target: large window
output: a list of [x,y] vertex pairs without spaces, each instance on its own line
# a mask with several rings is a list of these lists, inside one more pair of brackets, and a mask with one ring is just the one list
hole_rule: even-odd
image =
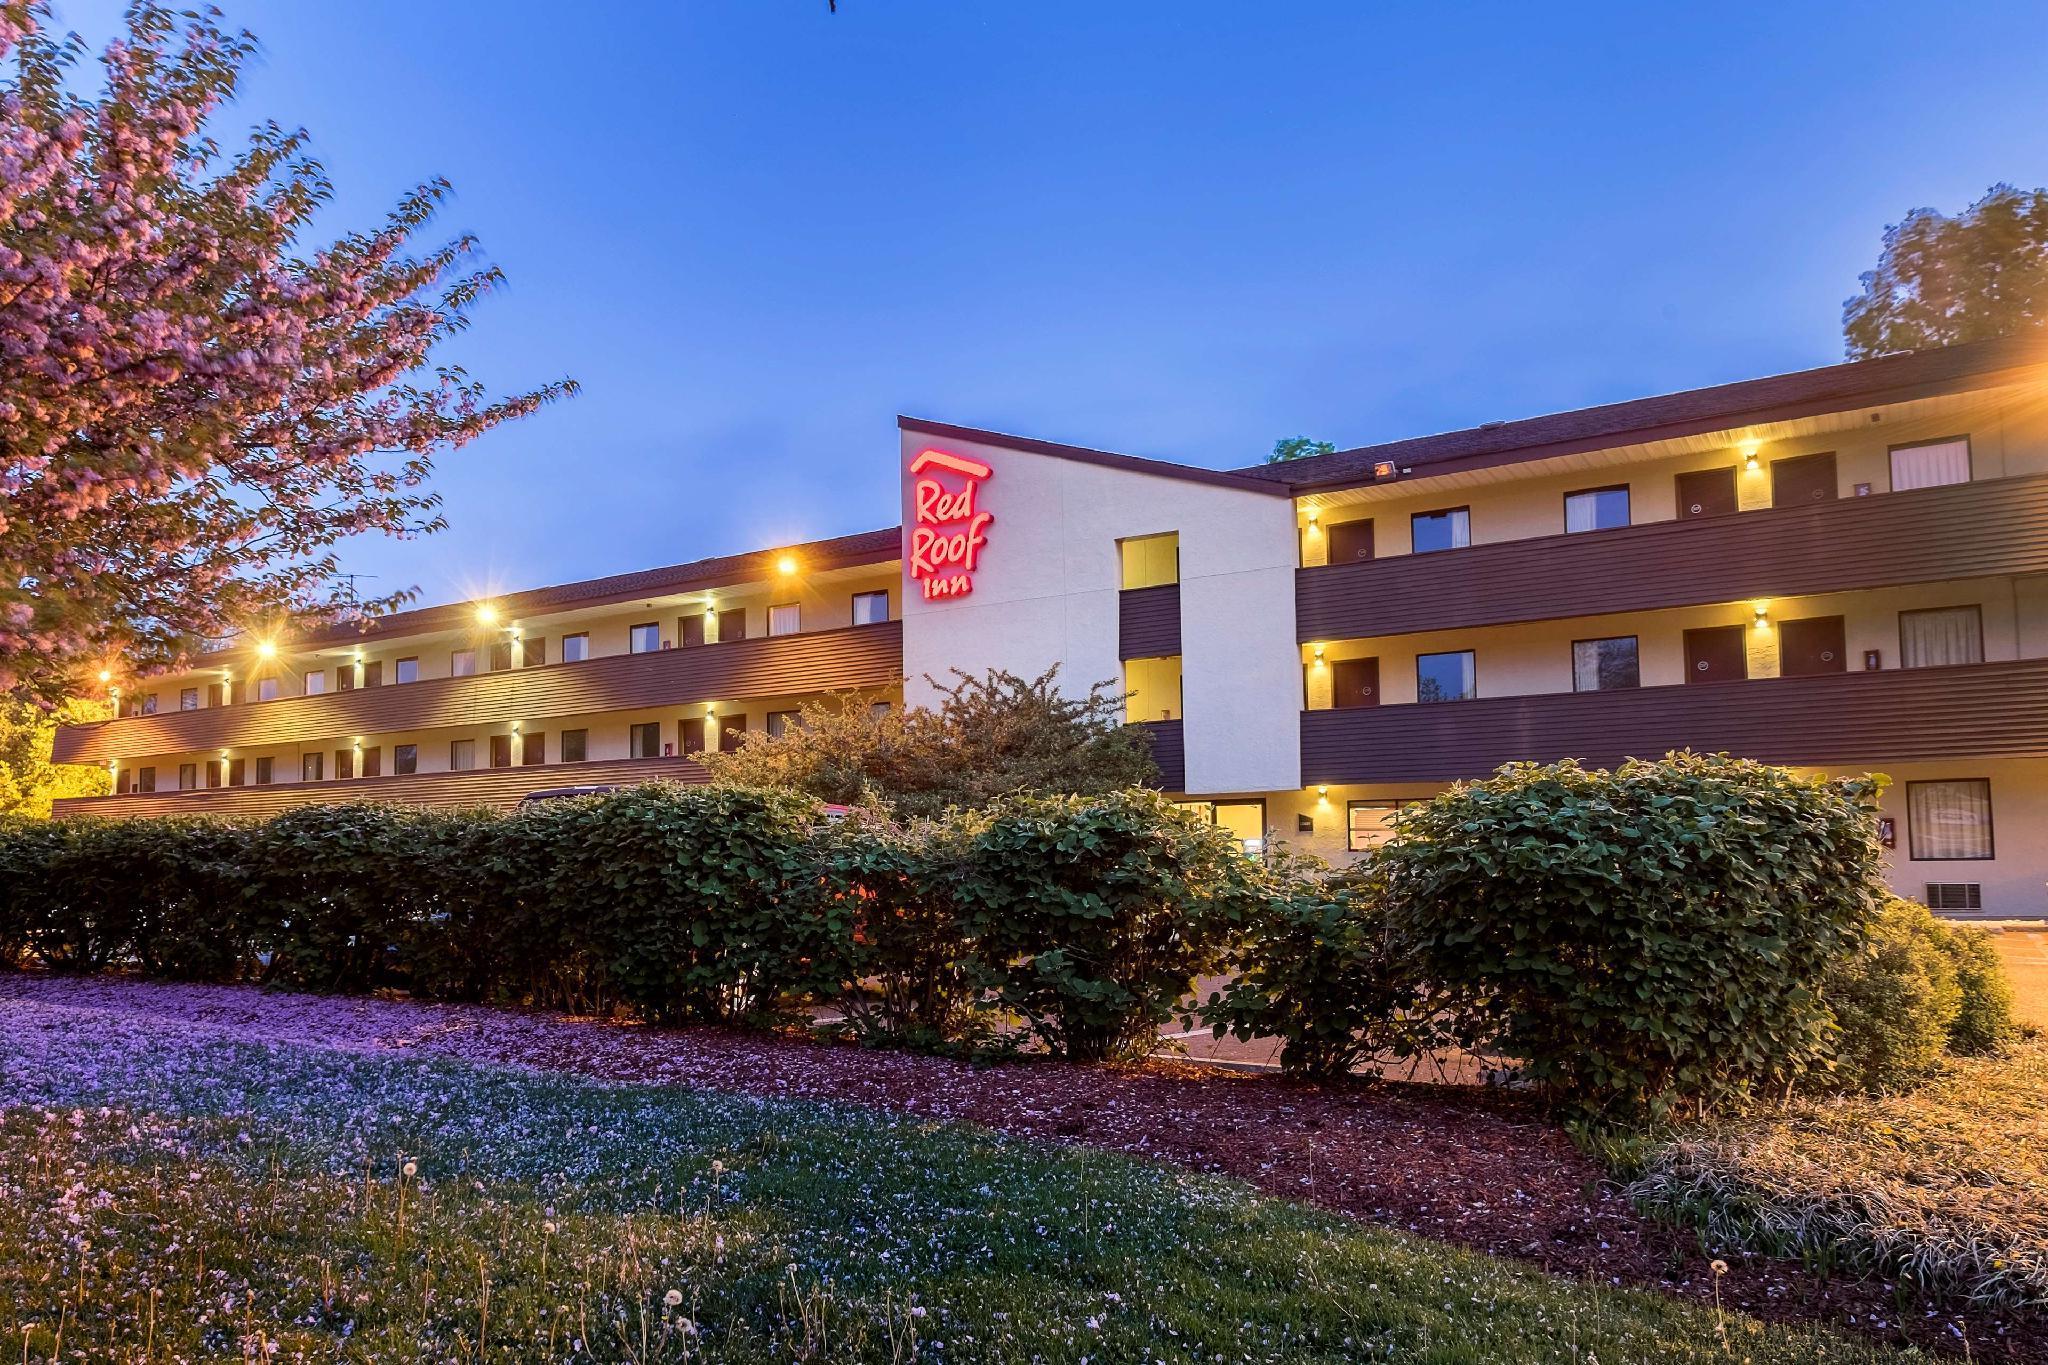
[[886,623],[890,618],[889,594],[886,590],[855,593],[852,598],[852,624],[857,626]]
[[771,738],[777,738],[799,724],[800,712],[793,710],[772,710],[767,713],[765,726],[766,732]]
[[563,636],[562,644],[562,662],[579,662],[589,659],[589,637],[587,633],[576,633]]
[[629,739],[629,757],[639,759],[660,757],[660,727],[658,722],[634,723],[630,728]]
[[417,772],[417,744],[401,744],[393,746],[393,775],[411,775]]
[[395,681],[400,684],[416,682],[419,677],[419,660],[415,657],[396,659],[394,669]]
[[180,689],[179,708],[182,711],[194,711],[200,708],[199,691],[196,687]]
[[659,622],[649,622],[632,625],[629,629],[629,651],[634,654],[657,651],[660,647]]
[[544,636],[523,637],[520,641],[522,666],[527,667],[544,666],[547,661],[547,642]]
[[458,739],[450,741],[450,756],[449,767],[450,771],[465,771],[474,769],[476,765],[475,739]]
[[1565,495],[1565,531],[1575,533],[1624,527],[1630,525],[1630,506],[1629,487],[1624,485],[1572,492]]
[[1416,659],[1417,682],[1416,696],[1419,702],[1441,702],[1476,699],[1476,673],[1473,651],[1420,654]]
[[1971,605],[1965,606],[1903,611],[1899,613],[1901,666],[1919,667],[1982,663],[1984,658],[1981,608]]
[[1896,491],[1968,482],[1971,475],[1971,453],[1967,437],[1893,447],[1890,451],[1891,488]]
[[1411,523],[1412,549],[1418,553],[1431,552],[1465,547],[1469,545],[1469,508],[1460,507],[1438,511],[1412,514]]
[[1126,660],[1124,682],[1127,694],[1127,719],[1130,723],[1179,719],[1181,715],[1181,656],[1166,656]]
[[1129,538],[1119,541],[1121,576],[1120,586],[1125,590],[1173,584],[1179,582],[1178,532],[1162,534]]
[[1574,691],[1583,692],[1630,689],[1640,686],[1638,637],[1630,636],[1575,641],[1572,646]]
[[1347,805],[1347,848],[1354,853],[1379,848],[1392,835],[1400,810],[1415,803],[1421,798],[1391,798],[1350,801]]
[[261,702],[275,701],[280,696],[280,683],[277,677],[267,677],[257,680],[257,700]]
[[560,761],[564,763],[578,763],[587,761],[587,729],[568,729],[560,732]]
[[1175,803],[1182,809],[1192,811],[1207,823],[1228,830],[1247,854],[1258,855],[1264,850],[1266,838],[1265,802],[1261,800],[1201,801]]
[[1910,858],[1917,861],[1949,861],[1988,860],[1994,857],[1993,830],[1990,783],[1986,778],[1907,782],[1907,812]]
[[477,670],[477,655],[473,647],[452,651],[450,662],[450,677],[473,676]]
[[303,677],[303,689],[304,695],[311,696],[325,693],[327,680],[325,672],[321,670],[310,670]]
[[800,632],[800,605],[796,603],[770,605],[768,609],[768,635],[777,636],[794,634]]
[[156,769],[152,766],[143,766],[136,771],[135,790],[140,793],[154,793],[156,789]]

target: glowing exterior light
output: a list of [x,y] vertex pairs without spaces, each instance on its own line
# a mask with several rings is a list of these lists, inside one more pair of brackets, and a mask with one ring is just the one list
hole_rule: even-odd
[[99,683],[106,684],[111,682],[112,678],[112,674],[110,670],[106,669],[100,669],[97,675]]
[[494,624],[498,621],[499,615],[497,608],[489,603],[481,603],[475,609],[475,618],[479,625],[489,626]]
[[277,647],[275,643],[269,640],[259,641],[256,647],[256,652],[259,657],[265,659],[273,659],[277,653]]
[[779,574],[785,576],[793,575],[797,571],[798,565],[794,557],[789,555],[781,555],[776,562],[776,569]]
[[1767,628],[1769,603],[1761,599],[1752,604],[1755,624],[1758,629]]
[[1751,441],[1744,443],[1741,447],[1741,452],[1744,460],[1745,470],[1750,473],[1757,473],[1760,469],[1758,442]]

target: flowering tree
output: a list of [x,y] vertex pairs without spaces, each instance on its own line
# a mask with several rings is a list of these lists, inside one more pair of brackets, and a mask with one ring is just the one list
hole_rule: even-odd
[[416,536],[444,525],[427,482],[432,458],[575,388],[569,380],[495,399],[458,368],[430,363],[435,344],[466,326],[472,305],[500,279],[467,236],[417,252],[412,244],[450,188],[437,179],[408,194],[381,227],[310,248],[299,240],[332,188],[300,132],[263,124],[229,153],[204,128],[234,92],[254,39],[222,29],[211,14],[176,16],[146,0],[130,10],[127,34],[103,53],[104,90],[76,94],[79,40],[51,38],[43,0],[0,0],[0,419],[0,694],[49,704],[118,657],[120,671],[167,665],[209,639],[254,622],[379,612],[410,594],[363,602],[341,587],[333,546],[361,532]]

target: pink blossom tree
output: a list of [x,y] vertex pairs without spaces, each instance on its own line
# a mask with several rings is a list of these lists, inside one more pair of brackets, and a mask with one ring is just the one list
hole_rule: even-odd
[[0,589],[0,694],[43,703],[88,687],[103,667],[124,674],[164,666],[237,629],[384,611],[411,594],[357,602],[337,572],[336,543],[370,531],[408,538],[442,528],[438,496],[426,488],[433,457],[575,389],[571,380],[495,399],[459,368],[432,362],[435,345],[467,325],[473,305],[500,280],[469,237],[414,249],[450,187],[437,179],[407,195],[381,227],[323,245],[300,242],[332,187],[300,132],[265,123],[228,151],[205,128],[233,95],[254,39],[222,29],[215,13],[176,15],[146,0],[130,10],[126,34],[103,53],[104,89],[78,94],[79,40],[53,38],[44,0],[0,0]]

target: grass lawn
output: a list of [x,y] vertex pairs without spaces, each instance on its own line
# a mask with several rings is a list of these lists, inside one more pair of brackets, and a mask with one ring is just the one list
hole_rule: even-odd
[[1254,1194],[1246,1185],[1154,1164],[823,1104],[756,1100],[322,1046],[243,1042],[222,1029],[183,1032],[0,1000],[0,1338],[30,1361],[198,1359],[780,1361],[1437,1361],[1894,1360],[1910,1358],[1807,1328],[1772,1325],[1645,1293],[1574,1283]]
[[2048,1307],[2048,1041],[2018,1044],[2007,1058],[1950,1058],[1935,1081],[1903,1095],[1798,1102],[1740,1118],[1662,1149],[1633,1190],[1648,1203],[1702,1224],[1715,1236],[1859,1270],[1876,1270],[1921,1288],[1989,1304]]

